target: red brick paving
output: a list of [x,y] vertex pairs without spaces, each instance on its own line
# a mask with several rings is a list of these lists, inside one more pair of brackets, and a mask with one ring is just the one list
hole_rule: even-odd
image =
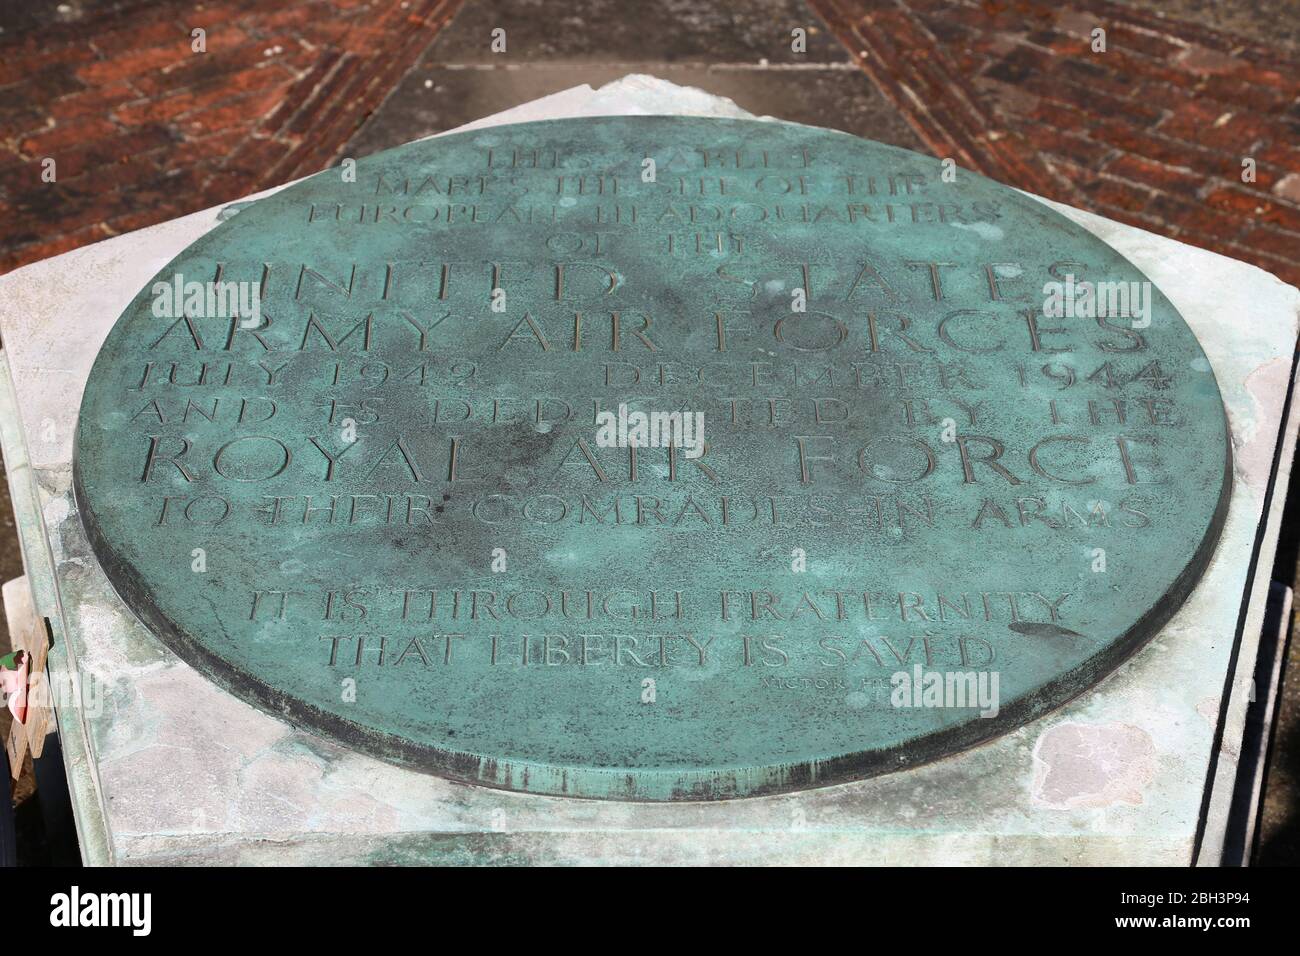
[[[1259,265],[1293,284],[1300,284],[1300,60],[1252,41],[1100,0],[1072,0],[1067,5],[1033,0],[897,0],[885,3],[862,0],[808,0],[935,154],[992,178]],[[1106,53],[1091,52],[1092,28],[1106,29]],[[1256,182],[1242,183],[1242,159],[1256,159]]]
[[[460,6],[463,0],[411,0],[405,3],[363,0],[233,0],[199,5],[169,1],[135,6],[68,25],[53,25],[0,44],[0,272],[110,236],[185,214],[326,167]],[[190,30],[205,28],[207,53],[192,52]],[[56,160],[57,182],[41,181],[41,159]]]
[[[996,179],[1245,260],[1300,285],[1300,62],[1262,44],[1099,0],[1071,0],[1068,6],[1028,0],[809,0],[935,154]],[[0,271],[230,199],[327,166],[464,0],[219,0],[198,6],[165,0],[0,41]],[[188,31],[197,25],[207,29],[207,54],[192,53]],[[40,160],[48,155],[57,161],[58,183],[41,183]],[[1107,29],[1107,53],[1092,53],[1089,33],[1095,25]],[[1257,182],[1241,183],[1241,160],[1249,155],[1257,162]]]

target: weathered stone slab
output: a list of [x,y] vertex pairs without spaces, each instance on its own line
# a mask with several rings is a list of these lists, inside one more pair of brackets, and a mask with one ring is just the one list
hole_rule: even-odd
[[967,172],[944,178],[935,160],[833,132],[765,121],[639,117],[535,123],[424,140],[309,179],[245,207],[164,267],[139,293],[102,348],[82,401],[77,452],[78,510],[119,594],[173,649],[239,695],[370,752],[478,783],[542,793],[634,799],[715,799],[825,784],[912,765],[988,738],[1050,709],[1102,676],[1164,623],[1197,581],[1222,526],[1231,481],[1226,419],[1209,362],[1176,310],[1125,257],[1040,202]]
[[[224,692],[162,645],[112,592],[86,541],[71,493],[72,435],[81,394],[101,343],[138,290],[173,257],[220,222],[216,208],[0,276],[0,433],[28,570],[38,607],[54,624],[51,669],[80,676],[95,692],[95,711],[60,706],[59,727],[84,857],[91,863],[541,862],[1027,864],[1175,864],[1217,861],[1235,767],[1268,575],[1262,572],[1274,550],[1296,427],[1287,410],[1300,293],[1257,268],[1074,209],[1043,201],[1129,258],[1166,293],[1205,347],[1228,410],[1234,453],[1231,505],[1220,540],[1199,584],[1162,630],[1107,678],[1062,707],[982,745],[901,773],[758,799],[681,804],[585,801],[466,786],[379,760],[281,720]],[[672,113],[735,116],[734,104],[647,77],[630,77],[600,90],[576,88],[482,120],[475,127],[561,116]]]

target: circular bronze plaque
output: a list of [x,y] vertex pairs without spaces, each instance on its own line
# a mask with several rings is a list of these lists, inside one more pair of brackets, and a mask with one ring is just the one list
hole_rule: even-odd
[[1222,402],[1208,362],[1174,307],[1119,253],[1035,200],[937,160],[828,131],[771,122],[636,117],[552,121],[446,135],[324,172],[246,207],[188,248],[143,289],[113,329],[92,371],[81,410],[75,472],[78,506],[97,553],[123,600],[179,655],[241,697],[370,753],[476,783],[546,794],[649,800],[729,798],[832,783],[929,760],[1018,726],[1089,686],[1149,637],[1184,599],[1208,560],[1226,509],[1231,463]]

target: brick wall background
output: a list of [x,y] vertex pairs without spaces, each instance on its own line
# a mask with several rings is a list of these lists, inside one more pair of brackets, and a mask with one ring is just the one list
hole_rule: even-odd
[[[894,0],[811,0],[811,6],[932,154],[1005,182],[1257,264],[1294,283],[1300,281],[1300,60],[1290,39],[1272,44],[1104,0]],[[463,4],[463,0],[214,0],[203,4],[123,1],[88,5],[73,23],[30,15],[0,37],[0,271],[223,201],[314,171],[335,159]],[[789,60],[789,25],[774,17],[769,28],[773,59]],[[570,30],[598,50],[603,28],[577,16]],[[493,22],[511,23],[511,4],[478,4]],[[57,185],[41,182],[41,159],[56,160]],[[1098,25],[1106,30],[1106,52],[1092,52],[1090,33]],[[190,30],[206,29],[207,53],[192,52]],[[1241,182],[1243,158],[1256,163],[1256,181]]]
[[[872,4],[863,0],[811,0],[818,11],[934,153],[992,178],[1261,266],[1293,284],[1300,283],[1300,60],[1292,51],[1102,0],[1073,0],[1067,5],[1022,0],[975,3],[958,0],[908,0]],[[1092,52],[1091,32],[1098,27],[1105,29],[1106,52]],[[1241,180],[1244,158],[1255,159],[1255,182]]]
[[[414,0],[390,4],[353,0],[229,0],[198,5],[172,2],[127,4],[93,12],[76,23],[37,25],[0,42],[0,271],[241,196],[322,168],[359,128],[460,5],[460,0]],[[54,158],[57,182],[41,182],[41,159]],[[191,30],[206,30],[206,54],[192,51]]]

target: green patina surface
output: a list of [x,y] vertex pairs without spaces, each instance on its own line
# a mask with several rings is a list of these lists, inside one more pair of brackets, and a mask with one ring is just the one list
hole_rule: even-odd
[[[531,123],[422,141],[319,175],[241,209],[159,272],[158,282],[243,281],[260,289],[258,325],[195,302],[188,318],[167,313],[163,285],[145,287],[112,331],[93,369],[81,409],[75,468],[79,512],[119,594],[177,653],[241,696],[366,751],[473,782],[534,792],[631,799],[715,799],[811,786],[899,768],[981,741],[1053,707],[1096,681],[1156,630],[1185,596],[1214,548],[1228,491],[1229,451],[1219,389],[1193,334],[1157,289],[1141,318],[1045,315],[1045,282],[1145,280],[1115,251],[1033,200],[962,170],[948,183],[937,160],[830,132],[770,122],[637,117]],[[597,412],[700,412],[705,454],[603,443]],[[898,706],[895,674],[973,674],[997,702],[943,699],[948,706]]]

